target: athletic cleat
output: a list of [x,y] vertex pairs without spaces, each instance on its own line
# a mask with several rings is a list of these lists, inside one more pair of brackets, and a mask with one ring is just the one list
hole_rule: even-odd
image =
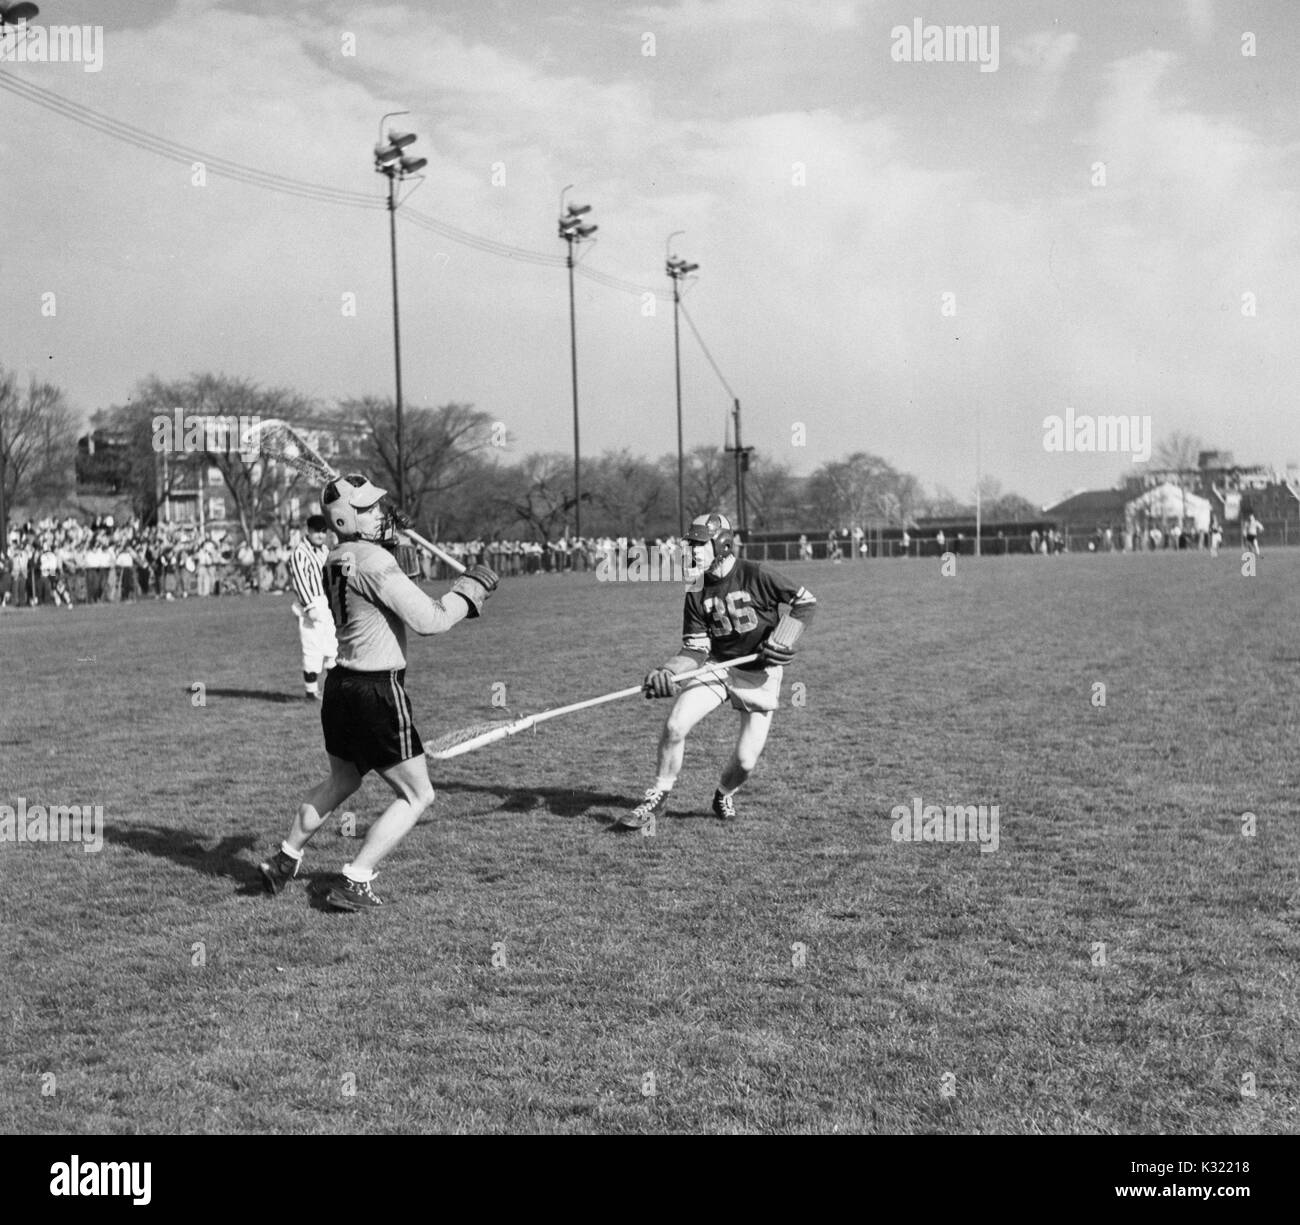
[[725,795],[718,789],[713,798],[711,807],[713,815],[725,822],[735,821],[737,815],[734,800],[734,795]]
[[280,848],[270,859],[259,864],[259,871],[266,891],[273,895],[280,893],[297,875],[301,862],[290,856]]
[[644,801],[635,809],[621,817],[617,823],[624,828],[636,829],[643,828],[660,815],[666,813],[670,791],[652,787],[646,790]]
[[348,911],[355,911],[380,907],[383,903],[372,890],[370,882],[356,882],[344,876],[340,882],[331,888],[325,898],[326,904],[333,909]]

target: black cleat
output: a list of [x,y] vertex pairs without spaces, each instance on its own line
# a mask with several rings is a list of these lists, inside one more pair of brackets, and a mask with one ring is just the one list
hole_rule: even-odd
[[734,795],[725,795],[718,789],[713,798],[711,808],[713,815],[725,822],[736,821],[737,813],[734,802]]
[[270,859],[259,864],[259,871],[266,891],[273,895],[280,893],[290,881],[296,878],[301,862],[290,856],[280,848]]
[[333,909],[347,911],[356,911],[380,907],[384,904],[373,891],[369,882],[356,882],[344,876],[340,882],[331,888],[325,898],[326,904]]
[[617,824],[625,828],[634,829],[643,828],[660,815],[666,813],[670,791],[653,788],[647,789],[643,802],[633,810],[619,818]]

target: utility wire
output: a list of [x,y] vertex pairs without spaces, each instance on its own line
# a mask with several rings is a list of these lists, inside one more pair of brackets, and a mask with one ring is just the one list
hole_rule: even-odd
[[684,303],[679,303],[679,307],[707,360],[720,381],[728,396],[733,402],[738,398],[722,374],[703,339],[686,309]]
[[[386,202],[379,197],[308,182],[211,155],[102,114],[6,72],[0,73],[0,88],[12,94],[82,126],[161,157],[188,166],[198,162],[213,173],[249,185],[323,203],[370,209],[386,210]],[[482,252],[520,262],[549,267],[565,267],[565,256],[530,250],[471,233],[408,207],[399,209],[399,215],[417,227]],[[655,290],[580,265],[576,270],[593,281],[619,291],[639,295]]]

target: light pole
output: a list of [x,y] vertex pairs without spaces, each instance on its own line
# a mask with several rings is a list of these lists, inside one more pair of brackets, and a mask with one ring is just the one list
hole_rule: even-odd
[[375,147],[375,170],[388,178],[388,208],[390,215],[390,240],[393,299],[393,321],[396,381],[396,412],[395,416],[396,450],[397,504],[400,509],[405,509],[405,489],[402,388],[395,214],[398,205],[397,184],[418,173],[427,165],[427,159],[407,156],[401,152],[417,140],[414,134],[389,131],[387,143],[383,140],[383,125],[389,118],[410,113],[405,111],[385,114],[380,121],[380,138]]
[[580,443],[578,385],[576,354],[576,325],[574,287],[575,245],[588,240],[598,229],[598,225],[585,223],[581,219],[592,210],[590,205],[565,204],[564,196],[573,185],[563,188],[560,199],[561,214],[558,223],[558,236],[567,243],[567,260],[569,293],[571,346],[571,374],[573,409],[574,457],[574,540],[581,538]]
[[7,470],[7,456],[5,448],[4,431],[4,417],[3,404],[0,402],[0,558],[7,554],[8,546],[7,496],[6,492]]
[[678,464],[678,498],[679,539],[684,536],[684,458],[680,366],[679,315],[680,297],[680,283],[683,278],[698,269],[699,264],[689,263],[671,254],[672,239],[685,232],[679,231],[670,235],[666,244],[666,271],[673,283],[675,372]]
[[749,469],[750,455],[755,448],[743,446],[741,442],[741,406],[738,398],[733,398],[734,446],[725,449],[734,454],[736,496],[737,500],[737,511],[736,526],[743,536],[748,534],[745,488],[745,476]]

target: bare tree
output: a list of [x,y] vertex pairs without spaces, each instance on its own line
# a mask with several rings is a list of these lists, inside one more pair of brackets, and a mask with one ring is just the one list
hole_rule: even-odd
[[[488,454],[493,442],[493,418],[468,404],[450,403],[437,408],[404,406],[402,459],[406,509],[418,526],[433,527],[439,500],[461,490],[482,471],[477,461]],[[368,397],[341,402],[333,415],[341,425],[354,431],[361,425],[359,463],[373,474],[375,481],[395,493],[398,486],[395,400],[384,398]]]
[[[317,497],[320,491],[291,469],[241,454],[239,423],[271,418],[301,420],[313,414],[314,403],[291,389],[261,387],[249,380],[209,372],[170,382],[151,376],[140,382],[130,404],[97,415],[95,423],[126,438],[132,459],[133,500],[145,522],[154,520],[161,501],[177,490],[197,486],[200,498],[206,495],[203,479],[209,466],[217,467],[230,494],[244,537],[262,523],[275,519],[291,492]],[[174,427],[178,410],[183,432],[177,438]]]
[[535,453],[526,457],[517,465],[506,471],[507,477],[500,496],[505,505],[534,532],[539,542],[543,544],[564,535],[574,507],[572,463],[565,455]]
[[20,390],[17,375],[0,367],[0,429],[4,450],[0,463],[3,474],[5,506],[10,508],[21,499],[36,502],[55,503],[67,497],[73,487],[77,424],[62,389],[32,377],[25,391]]
[[1197,469],[1200,452],[1206,449],[1203,440],[1198,436],[1178,431],[1174,431],[1158,442],[1152,450],[1151,468],[1173,472],[1189,472]]

